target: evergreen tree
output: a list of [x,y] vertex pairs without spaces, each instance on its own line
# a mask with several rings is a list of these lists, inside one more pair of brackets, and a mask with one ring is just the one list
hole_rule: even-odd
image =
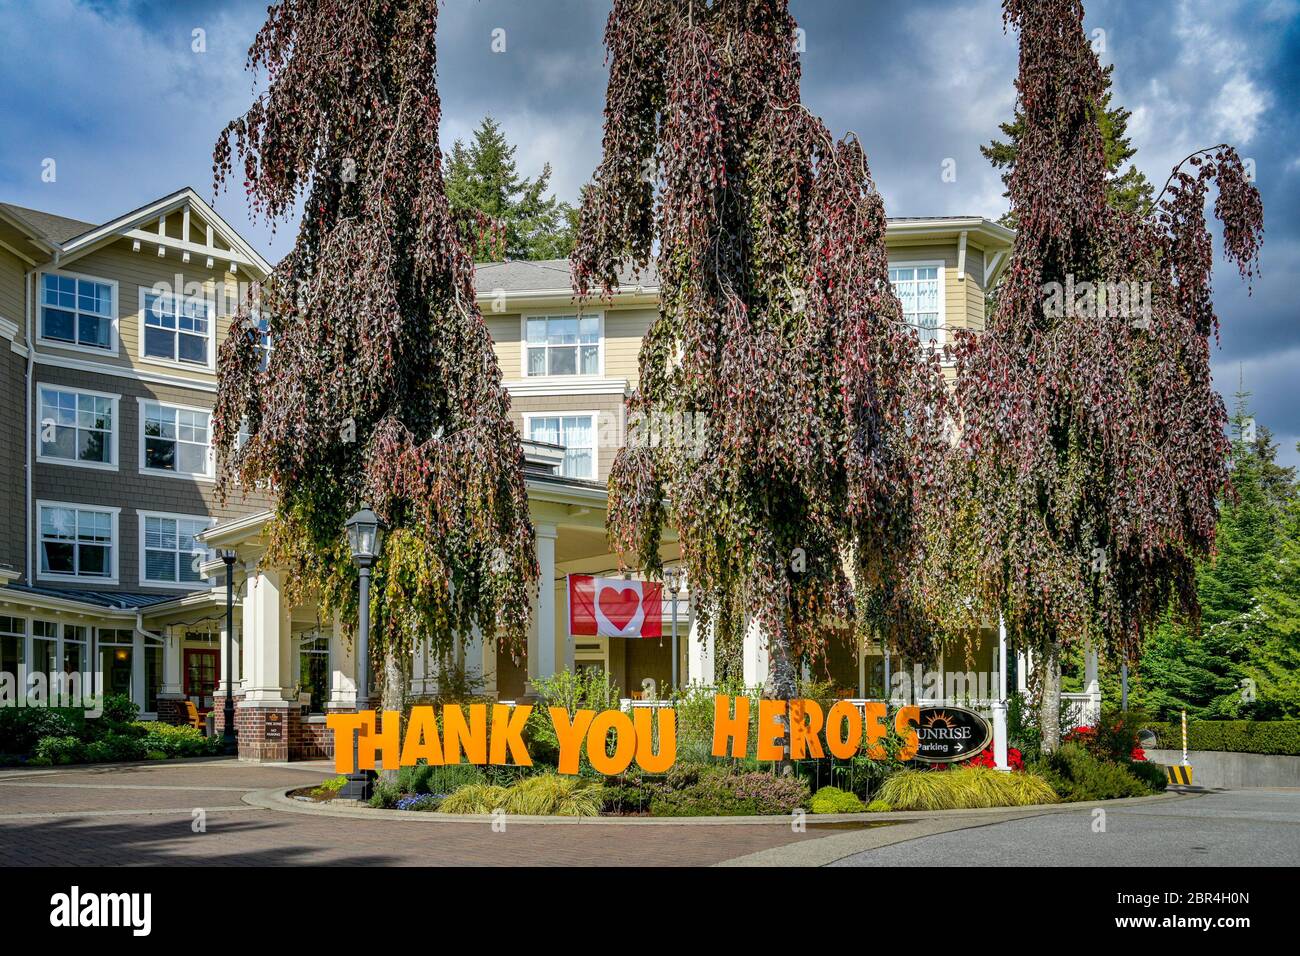
[[[463,239],[477,261],[496,260],[504,256],[513,259],[541,259],[566,258],[573,248],[575,225],[573,208],[547,195],[551,171],[547,163],[536,180],[519,177],[515,160],[516,146],[509,143],[497,122],[486,115],[469,145],[457,139],[445,161],[446,190],[454,212],[461,215],[460,226]],[[502,235],[483,235],[474,222],[474,212],[485,215],[500,227]]]
[[1293,495],[1282,516],[1273,550],[1265,564],[1264,573],[1257,589],[1261,639],[1244,670],[1248,679],[1246,704],[1249,715],[1258,719],[1300,718],[1300,497]]
[[[1134,164],[1120,172],[1136,152],[1126,131],[1131,112],[1118,106],[1111,107],[1113,64],[1103,69],[1103,90],[1097,123],[1101,132],[1106,174],[1105,187],[1107,201],[1114,208],[1144,216],[1151,212],[1153,197],[1152,185]],[[1025,130],[1023,112],[1017,104],[1012,121],[998,124],[1006,140],[993,139],[988,145],[980,147],[981,152],[995,168],[1003,170],[1002,180],[1009,188],[1011,176]],[[1015,227],[1015,215],[1013,210],[1005,213],[1001,220],[1004,225]]]
[[[1259,592],[1261,583],[1278,567],[1275,549],[1279,512],[1268,487],[1282,469],[1275,463],[1276,446],[1264,440],[1247,441],[1248,393],[1239,392],[1230,431],[1233,437],[1232,493],[1220,500],[1215,555],[1200,564],[1197,573],[1197,592],[1202,611],[1200,631],[1167,614],[1148,646],[1141,662],[1144,704],[1151,710],[1171,718],[1182,708],[1197,717],[1231,717],[1246,714],[1249,701],[1241,685],[1258,650],[1269,643]],[[1276,613],[1285,617],[1286,582],[1278,589]],[[1279,660],[1285,657],[1283,645],[1278,647]]]

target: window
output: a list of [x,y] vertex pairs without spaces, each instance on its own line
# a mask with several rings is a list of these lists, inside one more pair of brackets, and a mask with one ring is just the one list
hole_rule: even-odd
[[199,571],[199,562],[208,558],[210,552],[196,539],[196,535],[210,527],[213,521],[206,517],[192,517],[140,512],[141,530],[141,582],[176,585],[201,584],[204,580]]
[[143,327],[142,356],[168,361],[208,366],[212,324],[210,303],[201,297],[189,297],[141,289],[144,319]]
[[112,584],[116,578],[114,546],[116,535],[117,509],[106,510],[85,508],[73,505],[39,503],[40,545],[40,572],[42,576],[102,579]]
[[528,436],[530,440],[562,445],[566,450],[560,473],[566,477],[585,479],[596,479],[595,413],[567,416],[528,416]]
[[105,694],[122,694],[134,698],[132,675],[134,642],[132,630],[126,629],[106,629],[101,628],[98,632],[99,661],[102,678],[101,692]]
[[909,265],[905,266],[892,266],[889,271],[891,282],[902,305],[903,320],[917,330],[921,342],[942,344],[940,336],[942,307],[938,265]]
[[39,419],[38,458],[88,465],[114,466],[116,462],[114,425],[117,397],[42,385],[39,389]]
[[142,405],[141,425],[143,436],[141,451],[141,469],[180,475],[211,476],[211,459],[209,439],[209,413],[203,410],[191,409],[143,400]]
[[11,675],[16,682],[19,667],[24,661],[24,645],[26,630],[26,621],[21,618],[0,616],[0,673]]
[[525,376],[596,375],[600,373],[601,316],[597,315],[564,315],[526,318]]
[[300,693],[310,693],[309,713],[323,713],[329,696],[330,686],[329,635],[313,631],[300,635],[299,645],[300,667]]
[[64,645],[63,672],[69,676],[82,674],[86,669],[88,630],[86,626],[64,624]]
[[112,334],[115,317],[115,284],[92,279],[60,274],[43,273],[41,289],[41,320],[40,337],[49,341],[115,352]]
[[271,334],[269,328],[269,319],[259,313],[255,312],[250,314],[249,321],[253,324],[250,332],[255,338],[254,344],[259,356],[258,367],[260,371],[266,371],[269,366],[270,355],[273,348]]
[[48,681],[57,676],[57,623],[35,619],[32,623],[33,629],[33,659],[28,669],[30,673],[42,673]]

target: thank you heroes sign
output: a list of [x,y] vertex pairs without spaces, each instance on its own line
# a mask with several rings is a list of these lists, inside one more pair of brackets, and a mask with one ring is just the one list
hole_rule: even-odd
[[[404,727],[397,711],[328,714],[327,725],[334,734],[336,771],[352,773],[354,742],[359,769],[410,767],[422,760],[431,765],[456,764],[532,765],[524,733],[535,710],[532,705],[480,704],[412,707]],[[746,757],[753,734],[757,760],[784,760],[788,735],[789,758],[852,758],[865,746],[868,758],[884,759],[889,717],[885,702],[840,700],[825,708],[815,700],[759,700],[753,709],[749,698],[715,696],[711,753],[715,756]],[[541,718],[549,721],[559,745],[558,773],[577,774],[583,748],[592,767],[608,777],[625,772],[634,762],[647,773],[663,773],[673,766],[677,754],[676,710],[666,707],[635,707],[632,712],[548,707]],[[893,714],[892,727],[904,742],[897,759],[953,760],[972,755],[989,742],[988,725],[977,714],[957,708],[902,706]]]

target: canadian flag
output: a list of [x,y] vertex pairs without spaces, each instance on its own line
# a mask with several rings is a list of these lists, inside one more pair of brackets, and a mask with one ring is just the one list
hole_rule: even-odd
[[588,575],[568,575],[569,630],[571,635],[631,638],[657,638],[662,636],[662,584],[655,582],[596,577]]

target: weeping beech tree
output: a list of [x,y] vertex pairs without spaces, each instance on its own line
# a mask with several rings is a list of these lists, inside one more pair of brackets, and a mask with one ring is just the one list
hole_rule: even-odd
[[[955,403],[962,427],[959,451],[950,460],[945,493],[932,500],[946,546],[928,551],[950,562],[942,574],[949,592],[979,595],[984,606],[1002,610],[1018,643],[1037,653],[1044,747],[1054,748],[1059,738],[1059,659],[1062,649],[1079,641],[1130,660],[1171,600],[1192,620],[1197,614],[1194,564],[1214,547],[1216,496],[1228,483],[1226,411],[1211,381],[1208,340],[1218,324],[1211,298],[1212,243],[1205,216],[1208,186],[1217,185],[1215,213],[1223,225],[1225,253],[1248,281],[1254,274],[1262,231],[1262,205],[1237,153],[1227,144],[1196,152],[1177,166],[1147,218],[1106,204],[1106,167],[1097,116],[1104,92],[1104,75],[1084,35],[1081,0],[1004,0],[1005,21],[1019,30],[1020,54],[1017,88],[1025,125],[1008,187],[1019,230],[996,306],[983,335],[958,334]],[[976,613],[979,607],[948,601],[955,613]]]
[[615,0],[605,33],[610,65],[602,161],[584,198],[572,267],[578,297],[610,294],[626,264],[647,265],[656,244],[662,305],[641,346],[639,390],[627,401],[632,435],[611,469],[608,525],[612,544],[623,557],[660,574],[661,527],[677,530],[701,624],[713,631],[720,679],[740,678],[740,648],[749,622],[762,625],[771,655],[766,695],[786,699],[794,696],[798,661],[824,652],[829,621],[853,620],[858,635],[870,625],[913,651],[927,636],[911,622],[916,602],[908,579],[898,572],[919,541],[913,519],[943,445],[944,392],[937,354],[922,352],[915,330],[906,327],[888,279],[884,210],[857,138],[833,141],[824,125],[801,104],[795,23],[782,0]]
[[[237,319],[244,334],[230,334],[222,346],[213,438],[222,455],[221,485],[270,486],[276,497],[267,561],[287,568],[290,600],[315,592],[324,608],[356,621],[357,577],[345,541],[343,522],[365,500],[391,524],[372,590],[373,655],[382,666],[384,707],[400,708],[413,647],[420,641],[441,661],[475,625],[508,650],[519,650],[526,632],[530,589],[538,578],[518,437],[508,417],[508,402],[487,329],[476,305],[472,263],[459,240],[444,188],[438,138],[440,107],[435,85],[437,0],[288,0],[272,7],[248,54],[249,69],[267,71],[268,85],[246,114],[227,125],[214,150],[214,176],[218,187],[233,174],[232,139],[253,208],[273,221],[290,214],[301,197],[302,219],[296,243]],[[258,345],[256,321],[269,322],[269,362]]]

